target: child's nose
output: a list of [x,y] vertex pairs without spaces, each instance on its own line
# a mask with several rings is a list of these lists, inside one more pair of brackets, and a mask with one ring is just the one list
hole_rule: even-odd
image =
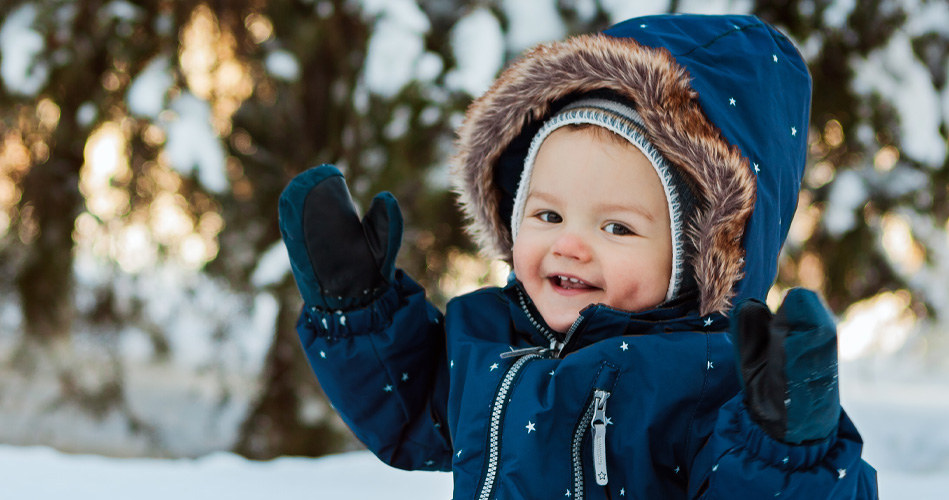
[[592,256],[591,249],[582,236],[574,231],[566,231],[558,237],[551,248],[551,252],[556,256],[574,259],[585,262],[590,260]]

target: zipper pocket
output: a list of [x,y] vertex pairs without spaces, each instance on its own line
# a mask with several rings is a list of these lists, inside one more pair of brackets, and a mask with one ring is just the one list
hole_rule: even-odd
[[488,461],[478,497],[479,500],[489,500],[493,496],[495,488],[500,454],[500,426],[508,400],[508,396],[513,385],[514,380],[519,372],[529,361],[542,357],[536,354],[530,354],[518,359],[506,372],[496,394],[492,408],[488,444]]
[[605,486],[608,482],[606,454],[606,441],[607,419],[605,414],[606,408],[606,402],[611,393],[601,390],[596,390],[594,396],[594,411],[591,423],[593,438],[593,459],[596,481],[598,485]]
[[593,461],[595,468],[597,485],[606,485],[608,481],[606,462],[606,418],[605,414],[606,406],[606,401],[611,394],[607,391],[596,389],[593,397],[574,433],[572,444],[572,454],[574,478],[574,500],[582,500],[585,492],[584,485],[584,478],[581,451],[583,439],[588,424],[593,429]]

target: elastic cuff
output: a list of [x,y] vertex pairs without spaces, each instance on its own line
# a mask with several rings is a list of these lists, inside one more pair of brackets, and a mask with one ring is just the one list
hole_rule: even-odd
[[301,322],[306,321],[317,336],[333,339],[348,337],[354,335],[375,332],[388,327],[392,322],[394,314],[409,296],[420,293],[424,295],[424,290],[401,270],[396,270],[394,282],[378,297],[363,307],[346,311],[329,311],[313,306],[305,306],[300,318]]
[[752,420],[751,416],[740,397],[736,397],[722,408],[721,417],[730,419],[725,426],[718,425],[720,429],[724,429],[727,439],[736,444],[741,443],[748,451],[749,455],[782,469],[805,469],[810,468],[821,462],[837,441],[837,428],[825,439],[797,445],[790,444],[774,439]]

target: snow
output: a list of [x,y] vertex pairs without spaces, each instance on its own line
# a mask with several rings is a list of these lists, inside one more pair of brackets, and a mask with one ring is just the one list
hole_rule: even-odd
[[294,82],[298,80],[300,72],[300,66],[295,55],[288,51],[280,49],[271,52],[266,56],[265,65],[268,72],[275,77],[290,82]]
[[100,15],[111,17],[123,21],[139,21],[144,15],[144,9],[123,0],[113,0],[100,9]]
[[940,135],[939,126],[942,119],[940,109],[940,94],[936,91],[929,71],[914,55],[909,35],[900,30],[893,35],[886,46],[873,52],[867,58],[851,61],[855,76],[852,82],[853,88],[859,95],[867,96],[877,93],[894,105],[900,119],[900,146],[904,154],[934,169],[941,167],[946,156],[947,148],[945,139]]
[[[406,85],[418,76],[420,70],[418,67],[424,51],[423,37],[430,28],[428,19],[413,0],[395,0],[387,2],[376,0],[366,0],[362,2],[364,15],[375,18],[364,65],[364,79],[369,91],[391,99]],[[430,69],[430,62],[424,60],[421,71],[426,74]]]
[[268,462],[251,462],[231,454],[217,453],[196,460],[118,459],[84,455],[78,456],[65,455],[48,448],[22,448],[0,445],[0,468],[3,472],[3,500],[49,500],[67,497],[73,500],[133,498],[137,500],[164,500],[172,498],[179,500],[222,498],[233,500],[272,498],[354,499],[381,498],[392,500],[422,500],[451,498],[451,478],[449,474],[429,472],[405,472],[387,467],[367,452],[358,452],[319,459],[281,458]]
[[563,39],[566,34],[566,29],[557,10],[557,0],[504,0],[502,4],[509,23],[506,40],[508,49],[518,53],[538,43]]
[[614,24],[625,20],[634,17],[663,14],[668,12],[669,5],[669,1],[631,2],[627,0],[602,0],[600,3],[605,11],[609,14],[610,24]]
[[76,113],[76,120],[77,124],[84,128],[86,128],[93,124],[98,115],[98,112],[95,104],[90,101],[86,101],[79,106]]
[[251,283],[258,288],[262,288],[279,283],[291,270],[291,266],[289,256],[286,247],[281,240],[272,244],[261,256],[256,267],[251,275]]
[[919,0],[903,0],[900,5],[905,12],[912,13],[908,18],[904,28],[910,35],[917,36],[928,32],[932,32],[944,36],[949,36],[949,3],[941,2],[923,1],[921,5]]
[[127,96],[129,111],[134,115],[156,119],[165,108],[165,97],[174,82],[170,67],[169,58],[160,55],[150,62],[135,78],[129,88]]
[[383,133],[387,139],[394,140],[403,137],[409,131],[410,121],[412,113],[411,108],[405,105],[399,105],[392,113],[390,122],[386,126]]
[[[751,12],[755,4],[750,0],[680,0],[678,8],[678,12],[685,12],[695,14],[712,15],[735,14],[746,14]],[[806,2],[801,2],[803,9]]]
[[12,11],[0,27],[0,79],[5,87],[12,93],[27,96],[33,96],[46,85],[49,74],[49,67],[46,61],[38,58],[45,49],[45,42],[42,34],[31,28],[37,14],[35,5],[27,3]]
[[830,235],[839,236],[853,228],[856,222],[855,211],[867,201],[868,193],[860,173],[853,170],[844,170],[837,174],[835,182],[832,184],[827,207],[824,216],[823,222]]
[[855,0],[838,0],[830,4],[824,12],[824,21],[829,27],[833,27],[839,29],[843,28],[846,24],[847,19],[852,12],[855,6]]
[[[424,500],[452,497],[451,474],[432,472],[407,472],[387,467],[365,450],[320,458],[283,457],[267,462],[250,461],[229,453],[216,452],[197,459],[123,459],[89,455],[70,455],[45,447],[20,447],[0,444],[0,468],[3,472],[3,499],[8,500],[51,500],[66,497],[76,500],[108,498],[132,498],[143,500],[226,498],[236,500],[267,498],[329,498],[342,500],[372,498]],[[878,470],[881,498],[941,499],[949,486],[949,427],[944,424],[949,408],[949,376],[944,373],[935,378],[927,375],[910,360],[888,357],[841,364],[841,392],[844,405],[865,439],[864,458]]]
[[177,113],[178,118],[164,123],[167,136],[165,147],[165,153],[171,166],[185,177],[189,176],[197,168],[197,178],[204,187],[215,193],[222,193],[229,187],[225,169],[225,152],[218,135],[211,125],[211,109],[208,103],[188,92],[184,92],[171,103],[171,109]]
[[477,97],[487,90],[504,63],[504,36],[497,18],[487,9],[479,8],[459,20],[451,31],[450,37],[457,65],[446,77],[446,86],[453,90],[460,90]]

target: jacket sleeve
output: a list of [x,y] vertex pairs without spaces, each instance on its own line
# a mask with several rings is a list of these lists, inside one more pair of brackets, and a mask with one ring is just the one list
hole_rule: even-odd
[[297,323],[297,331],[309,362],[330,402],[360,441],[385,463],[401,469],[450,470],[452,451],[447,429],[448,372],[445,351],[444,323],[442,314],[426,300],[424,290],[399,269],[395,281],[383,295],[364,308],[345,312],[327,312],[313,308],[304,308]]
[[878,499],[876,472],[871,466],[861,459],[862,439],[845,412],[841,413],[836,432],[828,438],[812,444],[790,445],[771,438],[751,419],[742,402],[742,395],[738,394],[721,408],[712,434],[697,455],[690,471],[689,498],[706,500],[737,498],[826,499]]

